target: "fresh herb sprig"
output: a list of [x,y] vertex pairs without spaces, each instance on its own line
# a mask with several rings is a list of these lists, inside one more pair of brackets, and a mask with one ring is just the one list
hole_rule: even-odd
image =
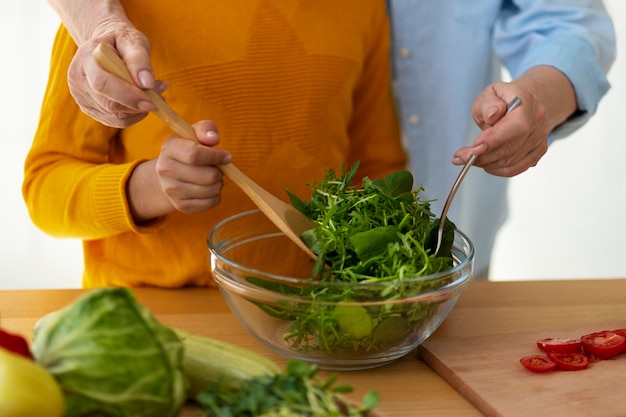
[[321,183],[312,186],[311,202],[305,202],[287,190],[292,205],[319,226],[304,233],[302,237],[305,242],[318,257],[312,272],[313,276],[320,275],[320,280],[348,282],[367,282],[388,281],[431,274],[451,267],[450,249],[454,227],[448,227],[446,232],[448,238],[438,257],[425,249],[425,242],[436,218],[430,209],[430,202],[417,198],[422,188],[413,191],[413,177],[409,171],[397,171],[384,178],[373,180],[364,177],[361,188],[352,183],[359,166],[357,161],[347,173],[344,169],[338,178],[333,170],[329,170]]
[[285,372],[277,375],[268,375],[252,378],[247,386],[237,391],[217,388],[199,394],[196,399],[199,405],[208,412],[208,417],[332,417],[347,416],[354,417],[363,416],[379,404],[379,395],[374,391],[367,393],[359,406],[354,405],[345,400],[341,395],[352,391],[351,387],[334,385],[338,376],[332,375],[326,380],[322,380],[318,375],[318,367],[295,360],[290,360],[287,365]]

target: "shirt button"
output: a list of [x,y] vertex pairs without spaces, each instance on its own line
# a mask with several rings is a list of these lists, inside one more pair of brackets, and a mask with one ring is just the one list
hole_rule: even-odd
[[409,114],[408,120],[409,124],[414,125],[415,125],[419,124],[420,120],[419,116],[416,114],[411,114],[410,116]]
[[411,55],[411,53],[409,49],[407,48],[402,48],[399,50],[399,54],[401,58],[409,58]]

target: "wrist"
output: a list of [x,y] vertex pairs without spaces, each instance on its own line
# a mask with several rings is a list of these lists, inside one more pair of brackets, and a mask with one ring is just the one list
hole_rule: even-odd
[[107,33],[114,33],[114,28],[122,25],[126,27],[132,25],[128,19],[122,6],[118,0],[83,0],[79,2],[75,2],[71,0],[48,0],[48,2],[57,14],[75,42],[78,46],[92,39],[103,36]]
[[547,123],[551,130],[564,122],[569,118],[576,113],[578,109],[575,91],[567,76],[557,69],[548,65],[534,67],[530,69],[523,75],[512,82],[522,86],[529,91],[538,105],[543,107],[546,113]]
[[136,223],[141,223],[158,218],[170,213],[175,210],[171,202],[162,189],[155,170],[156,160],[149,160],[141,163],[135,167],[127,182],[126,188],[127,198],[131,214]]

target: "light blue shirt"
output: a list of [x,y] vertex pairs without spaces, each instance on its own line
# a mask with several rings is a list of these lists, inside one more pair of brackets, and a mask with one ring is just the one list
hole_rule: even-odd
[[[616,50],[613,24],[601,1],[587,0],[524,0],[514,1],[492,0],[388,0],[393,31],[394,87],[403,134],[416,184],[422,184],[426,191],[420,196],[425,199],[438,199],[430,206],[438,217],[450,190],[461,168],[450,163],[454,151],[473,142],[479,131],[471,116],[471,106],[475,98],[486,86],[501,79],[503,65],[514,79],[533,66],[550,65],[564,73],[574,86],[580,113],[553,131],[549,140],[567,135],[585,123],[596,110],[599,102],[610,87],[606,75],[615,57]],[[482,169],[472,168],[458,191],[448,216],[472,241],[476,247],[475,271],[481,271],[488,266],[496,234],[505,219],[507,211],[506,197],[507,179],[486,174]]]

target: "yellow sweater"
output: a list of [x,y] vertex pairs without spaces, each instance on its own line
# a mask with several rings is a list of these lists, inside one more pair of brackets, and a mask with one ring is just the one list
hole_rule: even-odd
[[[322,180],[328,167],[340,172],[342,166],[361,160],[360,177],[376,178],[405,167],[405,157],[399,135],[390,89],[389,28],[383,0],[239,0],[235,2],[195,0],[176,2],[160,0],[140,0],[123,2],[130,19],[150,39],[152,63],[157,77],[171,83],[164,95],[169,104],[190,124],[205,118],[216,122],[221,136],[220,147],[231,151],[235,165],[269,191],[287,202],[286,187],[307,201],[311,193],[307,184]],[[211,284],[206,237],[215,224],[226,217],[255,207],[251,200],[226,178],[220,206],[206,212],[192,215],[176,212],[147,224],[136,224],[130,214],[125,188],[129,176],[137,163],[158,157],[162,141],[173,133],[154,114],[128,129],[119,130],[103,126],[82,113],[70,95],[66,81],[67,68],[77,48],[62,26],[54,43],[49,83],[43,102],[38,130],[26,161],[23,194],[34,224],[50,235],[84,240],[84,286],[151,286],[174,287]]]

